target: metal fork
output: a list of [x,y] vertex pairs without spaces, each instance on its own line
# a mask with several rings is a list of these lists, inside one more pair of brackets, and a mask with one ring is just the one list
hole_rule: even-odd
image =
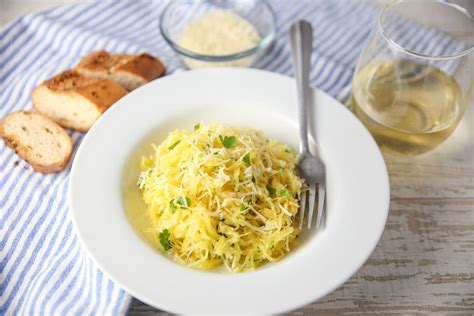
[[291,25],[289,32],[291,48],[293,60],[294,75],[297,83],[300,133],[301,149],[300,157],[297,166],[297,171],[304,180],[309,189],[302,192],[299,213],[300,221],[299,225],[302,229],[307,204],[309,205],[308,212],[307,229],[311,228],[316,199],[318,199],[317,210],[317,220],[316,227],[319,228],[323,217],[326,188],[325,169],[324,164],[318,156],[313,155],[310,151],[308,140],[308,124],[309,108],[311,105],[311,89],[309,86],[309,76],[312,47],[312,29],[311,24],[303,20],[299,20]]

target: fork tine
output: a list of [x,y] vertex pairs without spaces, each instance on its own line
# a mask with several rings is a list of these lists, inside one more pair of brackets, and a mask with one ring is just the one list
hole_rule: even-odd
[[309,197],[309,201],[308,220],[308,229],[310,229],[312,224],[312,220],[314,211],[314,207],[316,198],[316,183],[314,183],[310,185]]
[[321,224],[324,210],[325,192],[325,185],[322,183],[319,184],[318,199],[318,209],[317,218],[316,229],[319,229]]
[[303,225],[303,221],[304,217],[306,202],[306,191],[303,191],[301,195],[300,201],[299,218],[300,216],[299,223],[299,228],[301,229]]

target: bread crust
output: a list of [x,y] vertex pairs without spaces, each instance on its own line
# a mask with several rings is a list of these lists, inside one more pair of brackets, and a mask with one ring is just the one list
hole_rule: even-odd
[[146,53],[136,55],[116,54],[110,54],[104,50],[93,52],[82,59],[75,68],[79,71],[92,72],[104,77],[117,73],[124,72],[132,74],[142,79],[145,83],[160,77],[164,75],[166,71],[164,64],[158,59]]
[[[46,89],[51,93],[64,94],[74,96],[81,96],[91,102],[96,108],[99,114],[104,112],[117,101],[128,93],[122,86],[109,79],[96,79],[87,77],[80,74],[74,70],[68,70],[59,74],[44,82],[35,88],[32,93],[32,98],[33,106],[40,112],[47,116],[49,115],[40,109],[39,105],[38,95],[41,89]],[[64,127],[82,132],[87,132],[90,128],[79,128],[69,124],[65,121],[57,121],[57,123]],[[74,104],[66,104],[63,106],[74,106]]]
[[127,55],[121,54],[116,54],[114,59],[108,52],[103,50],[93,52],[86,56],[76,65],[75,69],[84,69],[92,71],[103,72],[109,72],[110,69],[122,59],[127,57]]
[[164,75],[165,73],[165,67],[162,62],[147,53],[143,53],[138,55],[132,56],[129,58],[127,62],[119,64],[116,66],[114,71],[122,71],[129,72],[136,75],[141,77],[147,82],[151,81]]
[[77,93],[88,99],[95,105],[101,114],[119,99],[129,93],[121,86],[109,79],[96,79],[87,77],[80,74],[74,70],[67,70],[53,77],[42,84],[52,91],[58,93]]
[[[5,144],[10,148],[21,158],[26,161],[32,166],[33,170],[42,173],[54,173],[61,172],[67,165],[70,159],[72,152],[72,141],[68,134],[56,123],[50,119],[38,113],[21,110],[20,111],[16,111],[9,114],[0,122],[0,135],[3,139]],[[30,153],[32,150],[20,142],[15,135],[7,134],[4,127],[7,120],[18,113],[22,113],[28,115],[40,116],[50,124],[57,127],[57,130],[61,135],[57,137],[64,137],[68,142],[68,151],[62,160],[52,164],[45,165],[38,163]]]

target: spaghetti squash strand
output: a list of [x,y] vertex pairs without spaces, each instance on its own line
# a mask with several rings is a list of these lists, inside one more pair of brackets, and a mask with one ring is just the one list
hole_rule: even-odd
[[171,132],[160,146],[153,146],[154,153],[148,157],[142,157],[141,168],[138,184],[148,208],[149,217],[158,237],[167,239],[162,242],[163,250],[177,261],[187,266],[208,269],[222,265],[235,272],[251,270],[267,262],[278,260],[287,254],[294,245],[299,231],[294,224],[299,204],[298,197],[302,187],[302,181],[295,173],[296,155],[286,146],[275,140],[267,140],[262,133],[254,130],[225,127],[217,123],[206,125],[201,123],[196,125],[194,131],[178,130]]

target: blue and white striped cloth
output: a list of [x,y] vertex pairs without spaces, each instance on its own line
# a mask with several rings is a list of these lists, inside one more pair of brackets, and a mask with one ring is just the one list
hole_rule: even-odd
[[[114,315],[126,313],[131,297],[99,271],[83,251],[74,232],[68,210],[67,199],[69,167],[62,173],[51,175],[37,174],[2,143],[0,151],[0,315]],[[122,1],[90,2],[69,6],[63,6],[17,19],[0,32],[0,62],[1,96],[0,117],[18,109],[31,109],[30,93],[35,86],[55,74],[75,65],[82,56],[94,50],[104,49],[113,52],[136,53],[144,50],[163,59],[170,73],[180,70],[181,65],[177,57],[165,43],[158,30],[159,15],[166,2],[165,1]],[[291,75],[290,52],[286,36],[289,23],[299,18],[308,19],[314,26],[314,58],[312,64],[311,83],[342,101],[349,97],[351,79],[357,57],[375,22],[378,8],[364,1],[350,0],[300,0],[296,1],[272,0],[277,15],[278,27],[275,45],[257,62],[256,67]],[[406,35],[417,43],[425,34],[409,28]],[[76,150],[83,135],[76,132],[70,132]]]

